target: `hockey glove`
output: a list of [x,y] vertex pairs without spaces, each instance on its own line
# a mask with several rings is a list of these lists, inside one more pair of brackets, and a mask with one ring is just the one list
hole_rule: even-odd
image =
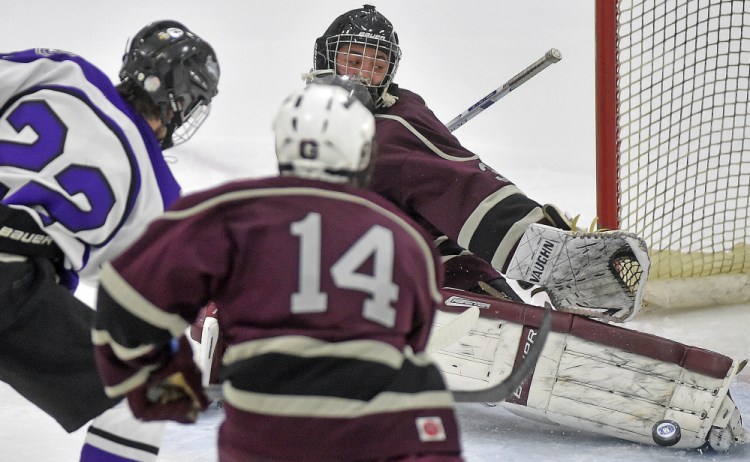
[[512,279],[521,280],[542,286],[546,289],[553,304],[558,310],[622,323],[632,318],[640,308],[644,289],[648,275],[650,262],[645,242],[633,234],[618,231],[591,233],[576,231],[568,231],[533,223],[524,233],[511,260],[506,276]]
[[199,412],[207,408],[209,401],[205,395],[202,386],[202,375],[194,361],[192,349],[187,338],[183,336],[178,341],[171,360],[161,368],[153,372],[146,383],[127,394],[128,403],[134,415],[141,420],[147,421],[160,420],[171,420],[181,423],[194,423],[197,419]]
[[0,204],[0,252],[31,257],[44,257],[54,262],[62,260],[64,255],[56,244],[26,211],[11,207],[5,204]]

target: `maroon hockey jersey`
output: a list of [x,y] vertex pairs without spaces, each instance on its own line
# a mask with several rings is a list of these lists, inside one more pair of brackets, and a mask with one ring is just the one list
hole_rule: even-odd
[[210,299],[220,307],[218,322],[228,348],[222,358],[226,417],[220,431],[219,448],[222,460],[248,460],[251,455],[276,460],[304,460],[311,461],[381,459],[417,454],[432,454],[459,460],[460,448],[451,394],[446,390],[441,375],[424,351],[436,307],[442,300],[439,290],[442,278],[440,262],[425,233],[395,206],[370,191],[292,177],[237,182],[180,199],[162,218],[153,223],[139,241],[103,271],[94,339],[108,392],[123,394],[133,388],[130,383],[151,364],[136,355],[147,346],[157,347],[185,330]]
[[[526,196],[510,181],[484,163],[479,157],[466,149],[425,104],[422,98],[411,91],[402,88],[397,91],[398,100],[392,107],[379,109],[376,114],[376,139],[378,150],[371,188],[393,202],[438,238],[444,235],[499,270],[504,270],[519,240],[529,224],[545,221],[540,205]],[[464,280],[472,265],[476,274],[474,280],[487,280],[495,272],[483,262],[464,259],[461,264],[454,264]],[[455,284],[449,286],[462,288],[463,282]]]

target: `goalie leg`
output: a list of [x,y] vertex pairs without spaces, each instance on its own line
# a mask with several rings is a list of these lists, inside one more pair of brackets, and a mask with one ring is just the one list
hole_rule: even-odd
[[[551,328],[540,357],[532,373],[502,404],[511,411],[525,417],[647,444],[657,444],[652,437],[653,425],[668,420],[676,422],[681,430],[681,438],[673,446],[679,448],[700,448],[707,444],[718,450],[726,450],[731,444],[746,442],[748,433],[741,425],[740,413],[727,390],[743,364],[721,354],[567,313],[553,312]],[[480,318],[471,333],[457,343],[433,354],[451,390],[483,390],[505,380],[520,363],[533,345],[544,312],[543,308],[457,291],[445,290],[447,300],[454,294],[482,305]],[[444,312],[459,312],[466,308],[445,307]]]

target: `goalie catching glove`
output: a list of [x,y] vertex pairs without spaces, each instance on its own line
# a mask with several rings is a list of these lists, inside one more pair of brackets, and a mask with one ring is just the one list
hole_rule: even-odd
[[620,231],[613,231],[593,233],[574,230],[569,231],[539,224],[532,224],[524,233],[511,260],[506,274],[509,278],[527,282],[544,287],[557,310],[618,322],[623,322],[632,318],[640,308],[650,263],[645,242],[633,234]]

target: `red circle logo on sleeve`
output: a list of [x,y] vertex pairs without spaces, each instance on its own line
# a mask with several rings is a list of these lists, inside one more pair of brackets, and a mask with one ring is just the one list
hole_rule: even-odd
[[421,417],[416,419],[415,423],[416,423],[420,441],[424,442],[437,441],[446,441],[446,433],[440,417]]

